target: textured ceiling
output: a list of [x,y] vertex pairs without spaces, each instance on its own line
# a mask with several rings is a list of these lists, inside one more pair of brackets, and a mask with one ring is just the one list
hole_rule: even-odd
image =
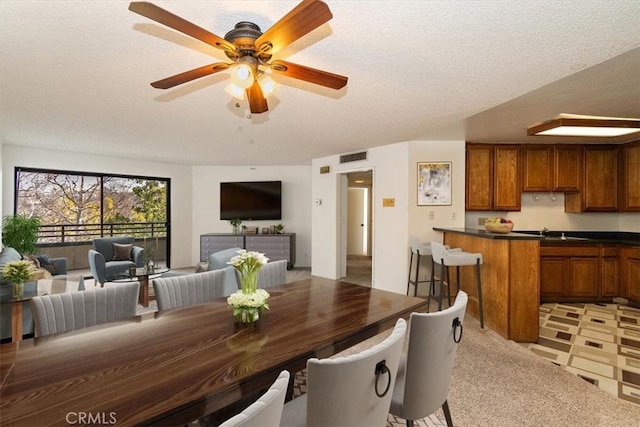
[[[526,137],[526,127],[562,113],[640,117],[640,1],[327,1],[334,18],[277,54],[279,58],[350,77],[347,86],[338,92],[284,77],[274,77],[282,87],[269,101],[269,112],[249,117],[245,102],[238,107],[224,90],[229,73],[223,72],[165,91],[152,88],[149,83],[187,70],[226,59],[223,52],[129,11],[127,1],[0,1],[0,131],[3,143],[189,164],[230,165],[308,165],[313,158],[414,139],[462,139],[482,141],[539,142],[538,138]],[[295,1],[160,1],[153,3],[222,37],[239,20],[253,21],[265,31],[299,2]]]

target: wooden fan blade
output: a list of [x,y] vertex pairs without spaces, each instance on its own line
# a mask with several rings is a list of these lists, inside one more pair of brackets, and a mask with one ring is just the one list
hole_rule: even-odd
[[246,90],[246,94],[249,102],[250,108],[251,113],[257,114],[262,113],[268,111],[268,107],[267,102],[264,96],[261,87],[256,79],[253,84],[250,88]]
[[149,2],[131,2],[128,9],[136,13],[181,32],[205,43],[217,48],[233,52],[236,48],[233,44],[218,36],[200,27]]
[[175,75],[152,83],[151,84],[154,88],[163,89],[167,89],[193,80],[225,70],[229,68],[229,65],[225,63],[214,63]]
[[338,90],[345,86],[347,84],[348,78],[347,77],[316,69],[280,60],[275,60],[270,65],[274,72],[290,77],[316,84]]
[[273,54],[279,51],[296,40],[307,34],[328,21],[332,18],[332,14],[327,5],[323,2],[319,0],[304,0],[259,37],[255,41],[256,48],[261,52]]

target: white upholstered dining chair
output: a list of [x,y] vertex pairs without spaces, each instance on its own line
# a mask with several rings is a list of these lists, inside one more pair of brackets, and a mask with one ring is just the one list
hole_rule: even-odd
[[345,357],[322,359],[311,358],[307,362],[307,393],[285,404],[281,423],[283,427],[299,426],[318,427],[334,427],[339,426],[360,427],[382,427],[386,425],[401,350],[406,328],[405,319],[399,319],[391,334],[382,342],[362,352]]
[[280,424],[286,393],[289,382],[290,375],[288,371],[283,370],[269,389],[259,399],[244,410],[221,424],[219,427],[278,427]]
[[258,288],[265,289],[272,287],[281,285],[286,283],[287,260],[280,260],[276,261],[270,262],[262,266],[258,273]]
[[167,310],[189,305],[204,303],[225,296],[225,282],[226,272],[222,269],[178,276],[153,279],[153,286],[159,311]]
[[108,287],[82,291],[39,296],[32,298],[30,302],[35,324],[35,336],[40,337],[52,334],[65,332],[104,323],[113,322],[135,316],[136,312],[139,292],[139,282],[134,282],[119,284],[112,284]]
[[442,311],[430,313],[411,313],[407,353],[401,357],[391,405],[390,413],[406,420],[407,427],[413,427],[413,421],[428,416],[442,407],[448,427],[453,426],[447,400],[457,346],[462,336],[463,324],[468,298],[465,292],[459,291],[453,306]]

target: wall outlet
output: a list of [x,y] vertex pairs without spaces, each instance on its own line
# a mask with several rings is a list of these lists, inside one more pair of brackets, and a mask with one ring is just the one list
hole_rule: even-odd
[[434,211],[429,211],[428,214],[428,219],[430,220],[434,220],[435,216],[435,215]]
[[456,212],[452,212],[451,216],[451,220],[454,220],[454,222],[457,218],[457,214]]
[[485,225],[485,224],[488,219],[489,218],[483,217],[478,217],[478,225],[482,226]]

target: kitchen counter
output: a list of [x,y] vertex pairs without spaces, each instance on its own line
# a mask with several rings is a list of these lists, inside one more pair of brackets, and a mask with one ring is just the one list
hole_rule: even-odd
[[[540,237],[522,233],[499,234],[471,228],[457,229],[433,228],[444,233],[443,240],[444,244],[463,249],[464,251],[483,254],[483,264],[481,268],[481,274],[485,325],[506,338],[518,342],[537,342],[539,333],[538,328],[540,293]],[[462,267],[460,271],[460,288],[470,296],[466,312],[477,318],[479,317],[475,276],[475,269]],[[452,282],[457,282],[456,269],[451,269]]]
[[497,239],[520,240],[540,240],[540,236],[536,236],[531,234],[516,232],[512,232],[504,234],[490,232],[484,229],[462,228],[442,228],[434,227],[433,230],[442,232],[457,233],[477,237],[489,239]]
[[[628,232],[590,231],[557,231],[553,230],[546,232],[544,236],[539,236],[540,231],[524,230],[520,230],[516,233],[523,234],[528,234],[538,237],[542,243],[549,242],[569,242],[573,243],[580,242],[618,244],[636,246],[640,246],[640,233]],[[564,239],[561,237],[564,233]]]
[[[465,228],[441,228],[433,227],[435,231],[463,234],[466,235],[489,239],[527,240],[538,240],[542,243],[590,243],[588,244],[599,243],[618,244],[636,246],[640,246],[640,233],[631,232],[601,231],[562,231],[550,230],[541,236],[539,230],[518,230],[505,234],[493,233],[483,229]],[[561,237],[564,233],[564,239]]]

